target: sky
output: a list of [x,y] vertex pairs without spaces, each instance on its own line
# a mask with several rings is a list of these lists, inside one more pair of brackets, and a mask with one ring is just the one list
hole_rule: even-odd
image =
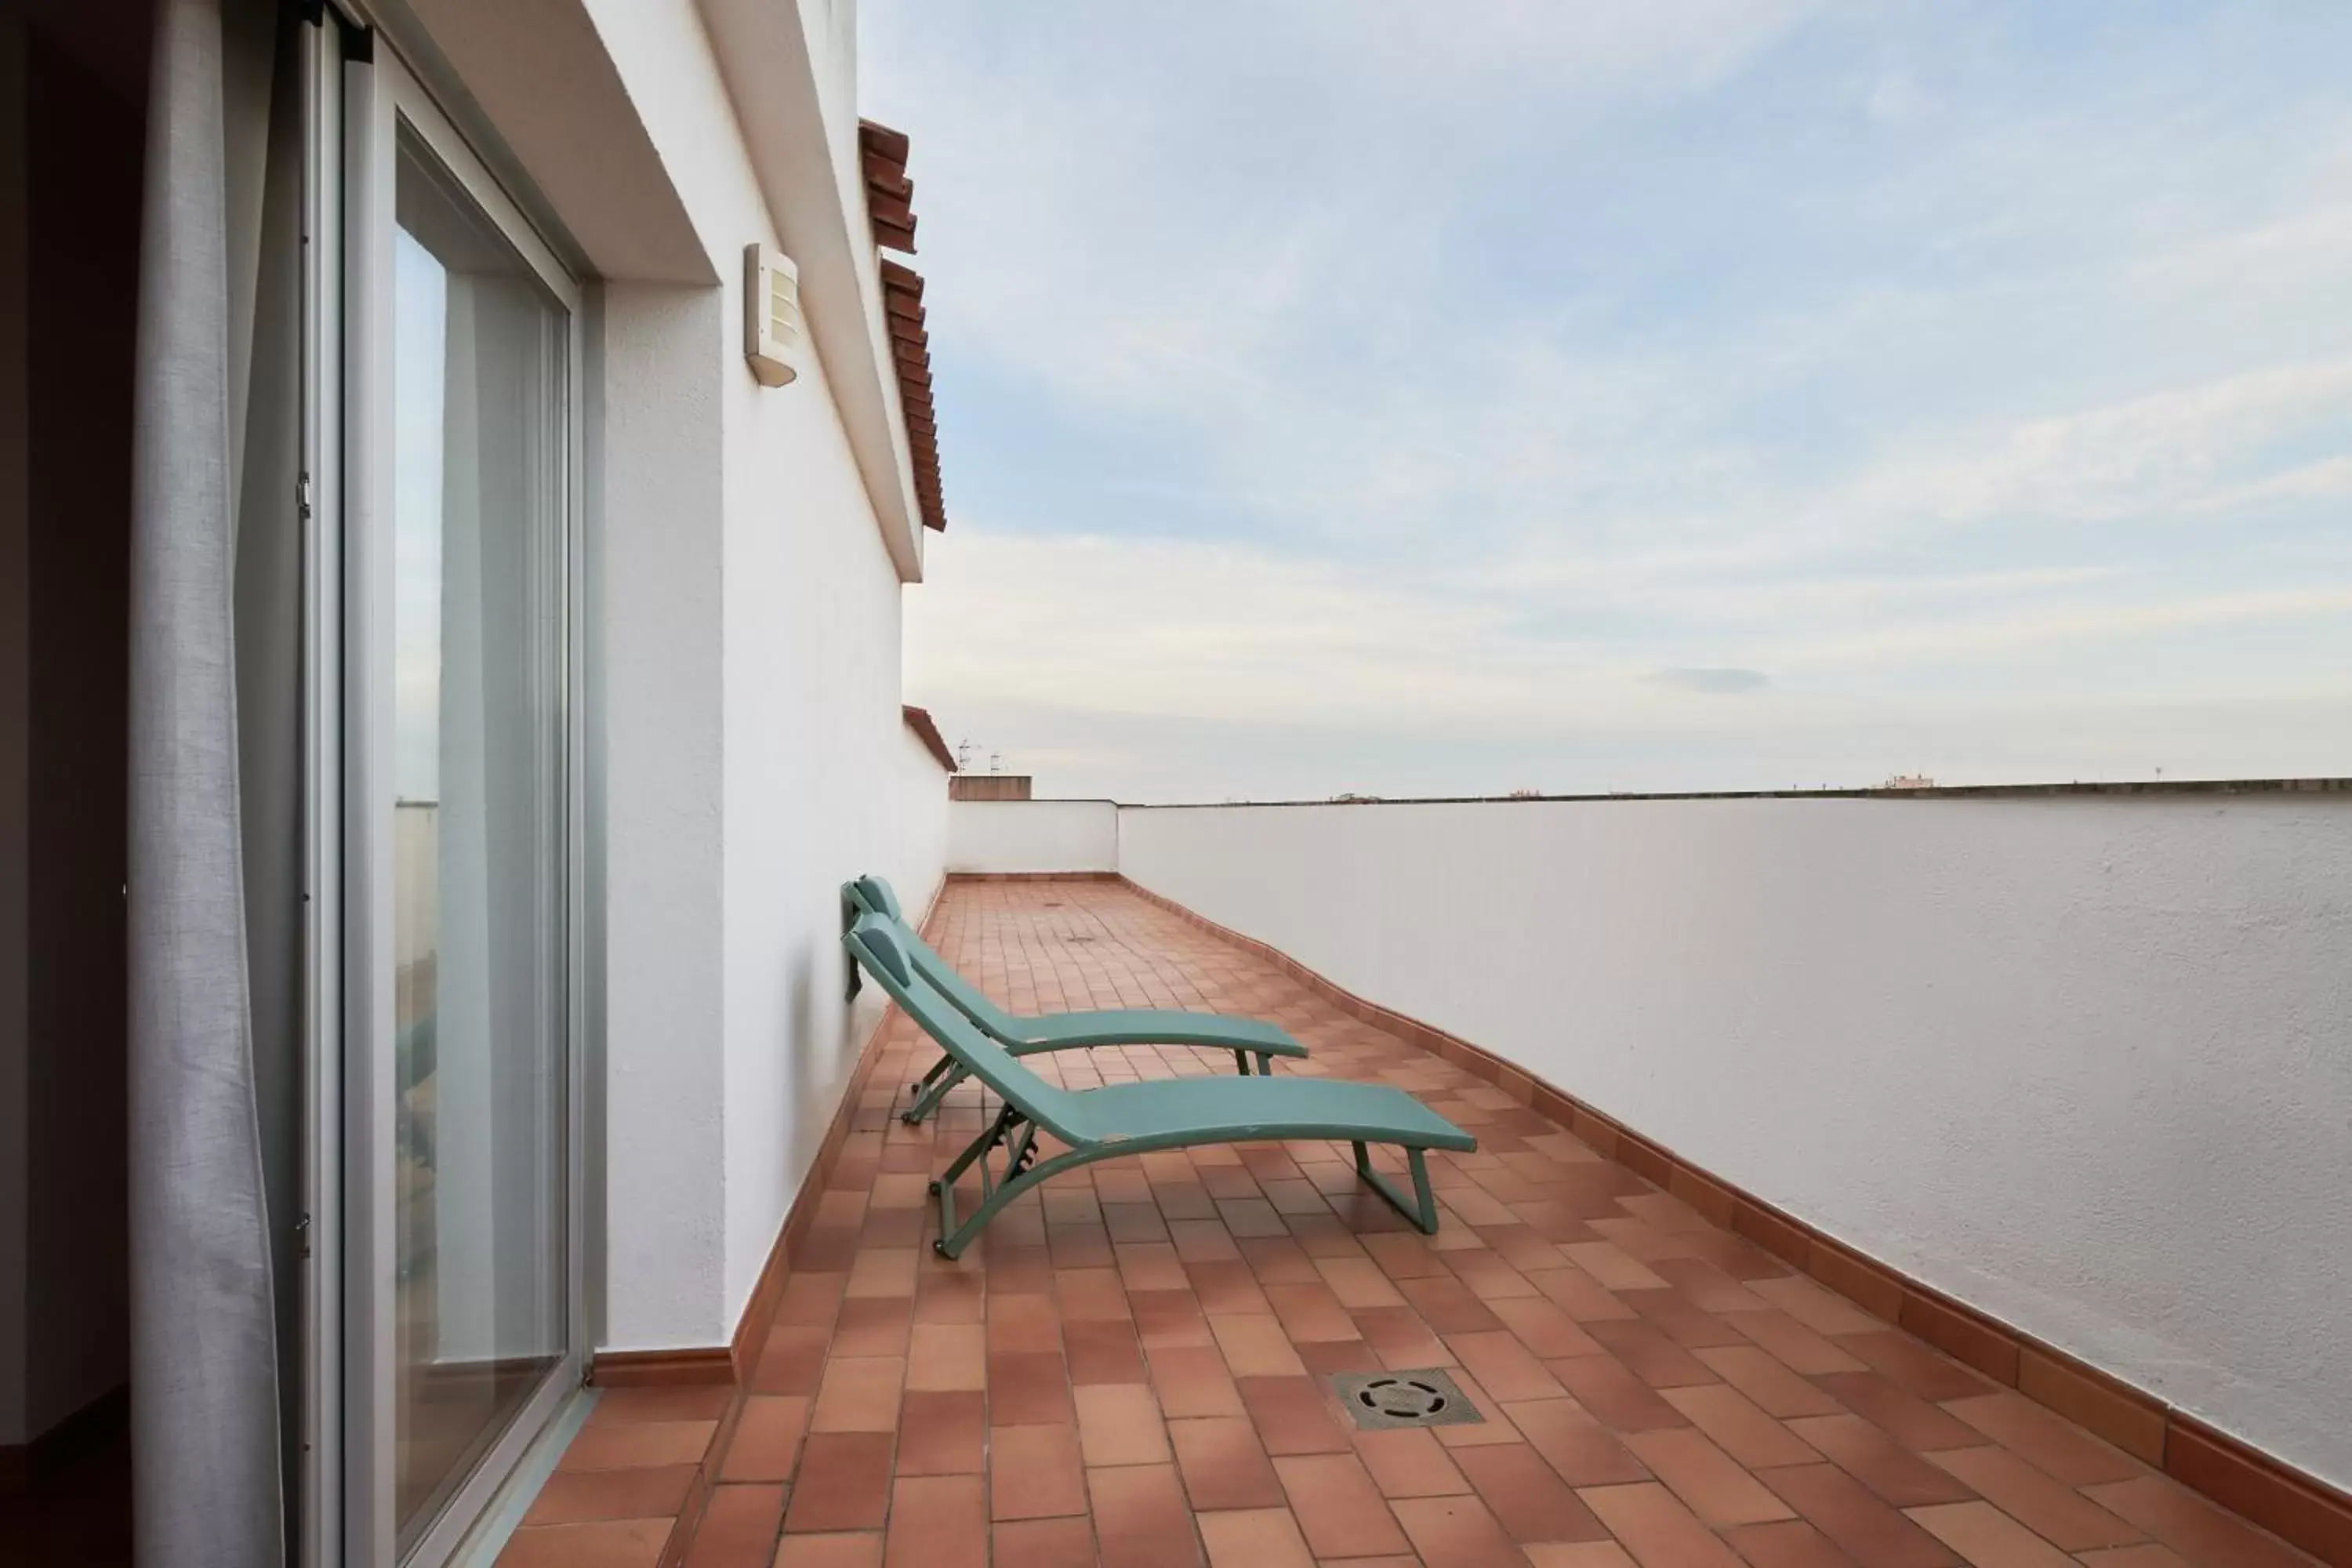
[[2352,773],[2352,5],[2127,0],[1931,5],[1923,0],[866,0],[858,37],[863,111],[909,132],[950,523],[907,601],[907,698],[1047,794],[1158,801],[1853,786],[1916,773],[1949,784]]

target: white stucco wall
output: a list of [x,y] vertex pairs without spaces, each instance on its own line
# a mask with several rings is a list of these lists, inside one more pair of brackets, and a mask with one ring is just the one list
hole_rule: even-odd
[[1285,952],[1351,990],[1482,1045],[1829,1233],[2338,1484],[2352,1483],[2352,797],[2181,795],[2123,797],[1636,801],[1122,810],[1118,865],[1137,883]]
[[[721,68],[708,7],[688,0],[522,0],[496,17],[450,0],[421,0],[417,9],[553,212],[601,273],[591,347],[589,509],[597,560],[594,680],[601,900],[600,1082],[590,1163],[600,1350],[714,1346],[731,1336],[877,1010],[845,1003],[837,890],[843,879],[880,868],[917,900],[939,883],[946,831],[943,773],[919,790],[899,710],[901,572],[920,556],[886,529],[835,398],[843,370],[803,343],[791,386],[761,388],[741,358],[741,253],[745,244],[830,235],[831,255],[874,263],[867,237],[842,227],[863,196],[825,175],[805,210],[778,212],[781,167],[856,173],[855,149],[758,143],[779,126],[818,126],[855,138],[855,29],[820,0],[806,32],[824,47],[725,62],[762,95],[749,116]],[[854,268],[838,300],[839,266],[803,294],[810,313],[864,316]],[[572,166],[583,121],[622,177],[601,184]],[[519,29],[549,39],[543,49],[517,48]]]
[[1118,805],[1108,801],[1037,800],[1034,801],[953,801],[950,807],[947,864],[950,870],[962,872],[1038,872],[1110,871],[1118,868]]

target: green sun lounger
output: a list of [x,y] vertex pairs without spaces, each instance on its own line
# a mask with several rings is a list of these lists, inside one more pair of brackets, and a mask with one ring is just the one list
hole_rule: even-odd
[[[1038,1052],[1107,1046],[1167,1044],[1233,1050],[1239,1073],[1249,1075],[1253,1058],[1261,1075],[1272,1073],[1272,1057],[1306,1058],[1307,1049],[1277,1025],[1258,1020],[1175,1009],[1082,1011],[1034,1016],[1015,1016],[998,1007],[929,946],[905,920],[894,892],[884,879],[868,876],[844,885],[843,896],[850,910],[888,921],[915,972],[982,1032],[1017,1057]],[[943,1057],[916,1086],[903,1120],[919,1124],[969,1074],[950,1057]]]
[[[898,923],[871,913],[860,918],[842,940],[856,961],[961,1068],[1003,1098],[999,1114],[930,1185],[939,1201],[941,1236],[934,1245],[944,1257],[956,1258],[1000,1210],[1034,1186],[1065,1171],[1109,1158],[1195,1145],[1303,1139],[1349,1142],[1359,1176],[1425,1233],[1434,1233],[1439,1221],[1424,1161],[1427,1150],[1475,1151],[1476,1141],[1403,1091],[1385,1085],[1293,1076],[1177,1079],[1072,1091],[1048,1084],[982,1032],[928,982],[902,945]],[[1370,1165],[1368,1144],[1400,1146],[1405,1152],[1414,1191],[1410,1201]],[[984,1201],[960,1224],[955,1214],[954,1183],[977,1163]],[[1039,1162],[1036,1138],[1041,1130],[1067,1148]],[[1000,1145],[1005,1150],[1002,1177],[992,1172],[986,1157]]]

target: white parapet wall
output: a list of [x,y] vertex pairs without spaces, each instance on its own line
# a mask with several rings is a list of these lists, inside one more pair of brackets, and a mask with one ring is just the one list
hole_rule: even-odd
[[1117,866],[1133,882],[1284,952],[1359,994],[1471,1040],[1848,1244],[2341,1486],[2352,1478],[2352,795],[2189,793],[2137,795],[1644,800],[1123,808]]
[[980,801],[958,800],[949,805],[947,870],[966,873],[1109,872],[1118,869],[1118,807],[1110,801],[1083,800]]

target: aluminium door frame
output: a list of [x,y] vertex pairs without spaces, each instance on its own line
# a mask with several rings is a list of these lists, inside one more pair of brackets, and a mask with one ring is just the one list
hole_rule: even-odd
[[[305,1421],[299,1560],[314,1568],[436,1568],[466,1551],[523,1456],[583,1381],[586,1364],[583,1142],[585,812],[583,288],[364,10],[334,0],[303,36],[306,122],[305,475],[309,867],[310,1080],[306,1132]],[[398,139],[405,125],[499,231],[564,312],[560,403],[561,563],[555,590],[562,655],[555,699],[561,720],[562,982],[556,1023],[562,1044],[564,1344],[560,1359],[404,1558],[397,1552],[394,1510],[394,1282],[392,774],[392,450],[393,258]]]

